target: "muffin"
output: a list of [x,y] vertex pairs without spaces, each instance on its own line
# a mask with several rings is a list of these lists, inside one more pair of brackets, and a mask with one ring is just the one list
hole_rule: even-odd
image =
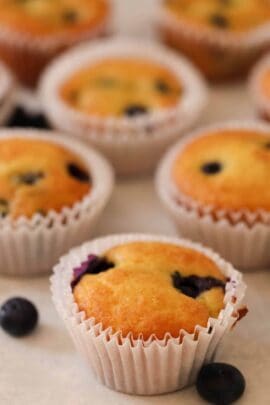
[[118,172],[122,174],[136,174],[152,170],[163,151],[174,139],[180,136],[183,129],[189,127],[197,118],[205,105],[206,91],[204,83],[200,76],[187,61],[157,45],[150,43],[139,43],[134,40],[115,39],[99,41],[95,44],[81,46],[68,52],[53,63],[45,71],[40,84],[40,93],[44,111],[53,126],[79,136],[102,151],[112,162]]
[[245,73],[264,51],[269,48],[270,42],[269,26],[270,22],[270,9],[268,1],[262,0],[234,1],[206,0],[163,0],[161,8],[158,14],[158,23],[161,35],[165,42],[184,53],[200,68],[209,79],[216,80],[226,79]]
[[13,98],[16,85],[13,77],[5,65],[1,62],[0,63],[0,125],[5,124],[7,121],[12,112],[13,108]]
[[270,120],[270,58],[269,54],[262,58],[254,68],[250,76],[249,84],[251,95],[257,111],[260,116],[266,120]]
[[236,265],[246,269],[267,266],[270,262],[270,256],[267,246],[270,239],[270,194],[267,186],[270,167],[270,127],[255,122],[250,124],[230,123],[198,130],[195,134],[191,135],[187,141],[176,144],[165,156],[159,168],[157,176],[157,188],[160,196],[166,207],[175,219],[180,231],[184,235],[207,244],[217,250],[226,258]]
[[223,334],[231,328],[238,318],[238,312],[245,288],[239,273],[212,252],[186,241],[156,236],[138,235],[121,235],[94,240],[70,252],[55,268],[52,280],[52,291],[57,310],[65,321],[78,349],[87,359],[99,379],[111,388],[134,394],[155,394],[173,391],[193,382],[201,365],[211,359]]
[[19,1],[0,0],[0,57],[8,64],[23,84],[29,86],[33,86],[36,82],[41,71],[48,62],[59,53],[65,49],[83,40],[87,40],[105,33],[107,28],[110,12],[108,0],[56,0],[52,1],[48,0],[37,1],[33,0]]
[[57,134],[39,130],[3,129],[0,133],[0,242],[1,268],[1,273],[11,275],[29,275],[48,272],[59,257],[71,247],[87,239],[92,231],[95,222],[106,203],[111,192],[112,184],[112,175],[110,167],[99,155],[82,145]]

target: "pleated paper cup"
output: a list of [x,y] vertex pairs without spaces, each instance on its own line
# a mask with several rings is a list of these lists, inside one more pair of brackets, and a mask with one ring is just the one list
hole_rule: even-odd
[[216,29],[211,29],[207,27],[198,26],[176,16],[163,5],[157,9],[156,18],[156,23],[161,36],[166,43],[187,55],[202,71],[210,80],[221,80],[239,77],[248,72],[249,68],[270,48],[270,23],[264,24],[254,29],[241,33],[229,32],[228,30]]
[[[182,135],[183,131],[194,124],[205,107],[207,98],[207,91],[205,83],[201,76],[197,71],[186,59],[175,54],[161,46],[147,41],[142,42],[134,39],[124,38],[115,38],[108,40],[98,41],[94,44],[79,46],[60,57],[46,69],[40,82],[39,91],[45,113],[54,127],[65,131],[75,136],[79,136],[87,143],[93,145],[107,156],[119,174],[130,175],[145,173],[152,170],[166,148]],[[110,57],[141,58],[155,62],[169,69],[178,78],[183,88],[183,93],[177,104],[173,108],[162,109],[136,117],[100,117],[83,113],[71,107],[62,98],[59,90],[65,81],[75,72],[85,66]]]
[[169,150],[162,160],[157,171],[156,180],[156,186],[157,192],[163,204],[173,219],[180,234],[191,239],[205,244],[217,251],[225,258],[241,269],[247,271],[265,268],[270,265],[270,253],[269,249],[270,237],[270,213],[258,208],[257,212],[251,212],[247,209],[235,211],[231,211],[223,209],[217,209],[213,206],[208,205],[204,205],[180,192],[173,183],[171,174],[172,166],[176,158],[186,145],[190,142],[208,132],[229,129],[249,129],[258,131],[268,135],[270,140],[270,126],[257,121],[243,122],[231,122],[215,125],[192,132],[183,142],[180,141]]
[[265,74],[270,71],[270,54],[268,54],[258,62],[251,73],[250,77],[249,82],[250,93],[258,113],[261,117],[265,119],[270,120],[270,98],[264,92],[262,80],[263,80]]
[[75,32],[64,33],[46,36],[36,36],[26,33],[18,32],[14,29],[3,24],[0,27],[0,56],[14,73],[22,84],[28,87],[34,87],[38,80],[40,74],[44,68],[52,59],[65,50],[79,43],[95,39],[99,37],[107,35],[111,30],[110,24],[111,18],[111,11],[109,6],[106,16],[96,24],[91,27]]
[[[53,301],[60,316],[63,320],[73,340],[76,347],[91,368],[98,381],[112,389],[130,394],[149,395],[161,394],[178,390],[194,382],[198,372],[203,364],[211,361],[223,337],[237,321],[242,300],[245,294],[245,285],[242,279],[242,275],[212,251],[201,246],[185,240],[153,235],[130,234],[128,235],[116,235],[98,239],[89,242],[73,250],[67,255],[61,258],[59,263],[54,268],[54,274],[51,279],[51,286]],[[112,328],[105,329],[94,318],[86,319],[85,312],[80,312],[73,296],[71,285],[73,278],[73,270],[83,262],[89,254],[101,255],[107,250],[117,245],[135,241],[153,241],[169,243],[194,249],[204,254],[216,263],[220,270],[228,279],[224,301],[224,308],[217,319],[209,318],[207,327],[196,326],[193,335],[181,330],[177,338],[173,338],[169,333],[161,340],[153,335],[147,341],[142,338],[134,339],[131,334],[126,337],[121,336],[121,331],[113,333]]]
[[23,217],[13,220],[8,216],[0,219],[0,274],[11,276],[31,276],[49,273],[59,257],[73,247],[88,239],[92,233],[96,223],[109,199],[112,192],[114,182],[112,169],[105,159],[95,151],[80,143],[55,132],[36,130],[25,130],[13,128],[0,130],[0,139],[9,138],[37,139],[47,141],[61,145],[79,156],[89,171],[93,184],[91,191],[80,201],[76,203],[71,207],[65,207],[59,212],[51,211],[45,216],[36,213],[31,219]]
[[0,61],[0,125],[5,124],[12,112],[14,104],[14,97],[16,85],[15,81],[12,75],[9,71],[7,67]]

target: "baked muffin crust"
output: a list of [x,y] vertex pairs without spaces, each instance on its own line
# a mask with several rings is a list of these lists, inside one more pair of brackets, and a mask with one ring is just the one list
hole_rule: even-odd
[[118,58],[109,58],[94,63],[79,70],[63,83],[60,89],[61,97],[72,107],[84,113],[102,117],[114,116],[115,117],[127,116],[131,117],[147,113],[158,109],[174,107],[180,100],[182,89],[178,78],[167,68],[157,63],[146,59]]
[[101,322],[104,328],[112,327],[114,332],[121,331],[122,335],[126,336],[130,333],[136,338],[140,336],[147,340],[153,334],[161,339],[168,333],[175,337],[179,336],[179,331],[183,329],[192,334],[196,325],[206,326],[210,316],[217,317],[223,306],[225,278],[215,263],[203,254],[192,249],[165,243],[153,242],[132,242],[114,247],[108,251],[100,258],[90,256],[87,262],[81,265],[83,270],[78,278],[78,273],[74,270],[75,278],[72,283],[74,298],[80,310],[85,312],[87,318],[94,317],[97,323]]
[[241,129],[224,129],[205,133],[187,143],[179,153],[172,166],[172,181],[181,194],[189,197],[203,206],[211,206],[215,209],[223,209],[231,211],[247,210],[254,212],[261,209],[270,211],[270,190],[268,186],[270,169],[270,135],[255,130]]
[[249,31],[270,22],[270,5],[268,0],[184,0],[165,0],[164,5],[167,10],[180,19],[184,19],[190,24],[199,26],[204,28],[226,30],[238,33]]
[[30,218],[37,213],[45,215],[51,210],[59,212],[65,207],[70,207],[82,199],[85,195],[91,191],[90,175],[80,158],[65,148],[55,143],[43,140],[25,139],[13,137],[10,139],[0,139],[0,216],[4,217],[9,216],[13,219],[23,216]]

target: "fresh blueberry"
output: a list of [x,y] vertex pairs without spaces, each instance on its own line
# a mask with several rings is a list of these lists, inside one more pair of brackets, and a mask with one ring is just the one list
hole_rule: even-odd
[[124,115],[131,117],[134,117],[140,115],[145,114],[148,112],[148,108],[142,105],[136,104],[132,104],[134,105],[130,105],[124,109]]
[[45,129],[49,129],[50,127],[48,122],[46,119],[43,114],[30,114],[20,107],[16,107],[7,124],[8,127],[31,127]]
[[70,176],[81,182],[90,182],[90,177],[88,173],[77,165],[78,164],[73,163],[69,163],[67,166],[67,169]]
[[0,309],[0,324],[5,331],[11,335],[16,337],[20,337],[28,334],[36,327],[38,320],[38,313],[36,308],[29,300],[19,297],[9,299],[3,304]]
[[185,277],[181,275],[177,270],[172,275],[173,286],[184,294],[190,297],[195,298],[205,291],[209,290],[213,288],[218,287],[225,288],[225,283],[222,281],[213,277],[201,277],[194,275],[189,276]]
[[15,177],[15,181],[20,184],[23,184],[31,186],[35,185],[37,182],[43,178],[44,178],[44,174],[40,171],[34,172],[34,171],[32,172],[28,172],[16,175]]
[[198,375],[196,385],[198,392],[204,400],[216,405],[229,405],[240,398],[243,394],[245,389],[245,379],[238,369],[228,364],[220,363],[212,363],[202,367]]
[[214,175],[218,173],[222,170],[222,164],[216,161],[211,161],[213,162],[208,162],[202,165],[201,168],[201,169],[205,174],[210,175]]
[[217,13],[215,13],[211,15],[209,21],[211,24],[219,28],[226,29],[224,28],[228,28],[229,24],[229,22],[227,18],[223,14]]

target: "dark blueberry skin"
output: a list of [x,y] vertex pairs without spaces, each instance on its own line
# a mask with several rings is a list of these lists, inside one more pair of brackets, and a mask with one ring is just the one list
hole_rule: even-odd
[[124,116],[125,115],[129,117],[134,117],[145,114],[148,112],[148,108],[142,105],[137,104],[133,104],[125,108],[124,112]]
[[196,298],[202,293],[213,288],[218,287],[225,289],[225,283],[218,279],[211,277],[201,277],[194,275],[189,276],[185,277],[181,276],[179,272],[177,271],[172,274],[173,286],[184,294],[192,298]]
[[41,172],[28,172],[26,173],[20,174],[16,176],[16,180],[18,183],[27,185],[32,186],[36,184],[40,180],[43,178],[44,178],[44,174]]
[[196,385],[197,390],[203,399],[212,404],[219,405],[229,405],[238,400],[243,395],[245,388],[245,379],[239,370],[230,365],[222,363],[214,363],[203,366],[198,375]]
[[88,173],[77,165],[78,164],[73,163],[69,163],[67,166],[67,169],[70,176],[81,182],[90,182],[90,177]]
[[36,308],[31,302],[23,298],[18,297],[10,299],[3,304],[0,309],[0,324],[3,329],[9,334],[15,337],[21,337],[26,335],[30,333],[36,327],[38,320],[38,313]]
[[32,128],[48,129],[50,128],[49,124],[43,114],[30,114],[20,107],[16,107],[14,111],[7,124],[8,127],[25,127]]
[[201,171],[206,174],[209,175],[214,175],[222,171],[223,168],[221,163],[217,162],[218,161],[214,161],[212,162],[208,162],[202,165],[201,167]]
[[213,25],[218,28],[225,29],[229,27],[229,23],[228,19],[224,15],[217,13],[210,15],[210,17],[209,22]]
[[98,274],[114,267],[114,264],[110,262],[105,258],[96,256],[97,255],[89,255],[87,261],[83,263],[80,267],[74,269],[73,273],[74,277],[72,282],[71,283],[72,290],[78,284],[82,277],[86,274]]

